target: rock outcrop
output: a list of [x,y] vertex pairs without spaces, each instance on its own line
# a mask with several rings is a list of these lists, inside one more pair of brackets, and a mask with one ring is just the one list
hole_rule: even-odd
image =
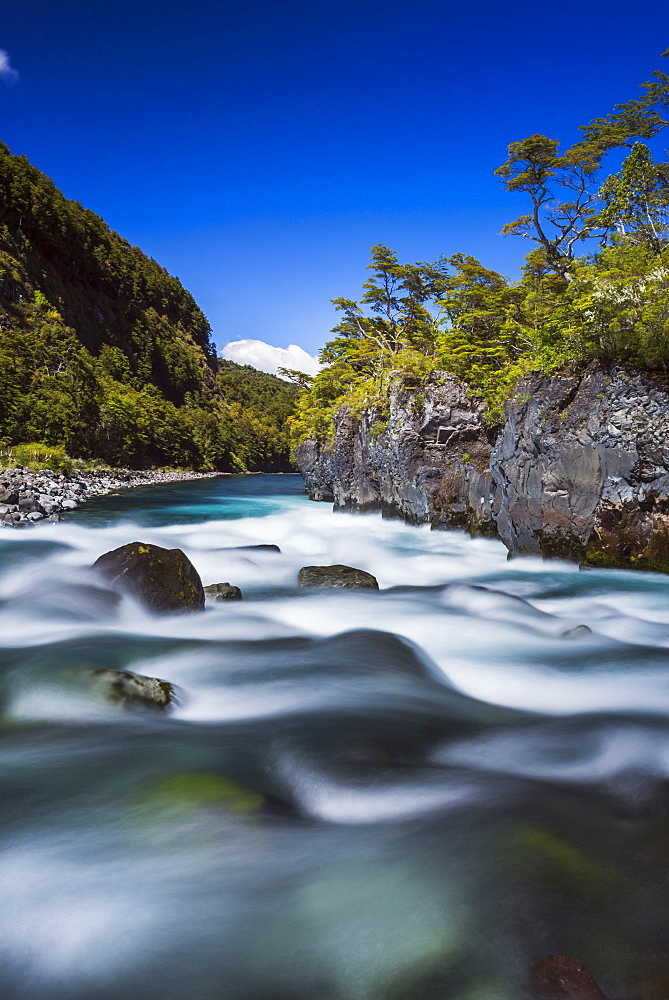
[[594,363],[583,371],[525,377],[508,403],[503,428],[494,430],[484,422],[482,403],[452,376],[437,372],[425,387],[400,387],[391,395],[389,420],[381,427],[378,413],[369,410],[357,418],[345,407],[338,412],[334,440],[329,446],[307,441],[298,448],[298,464],[312,499],[331,499],[339,509],[379,510],[415,523],[430,521],[436,527],[455,527],[501,538],[512,555],[543,555],[602,565],[669,571],[669,385],[666,379],[620,366]]
[[149,543],[133,542],[106,553],[99,557],[92,567],[107,579],[111,585],[132,595],[152,611],[163,614],[184,611],[200,611],[204,609],[205,595],[201,580],[194,566],[181,549],[166,549]]
[[489,488],[491,481],[488,464],[495,436],[486,425],[483,416],[484,408],[455,377],[447,373],[435,373],[432,381],[424,387],[403,384],[392,393],[387,423],[378,411],[370,410],[357,417],[344,407],[337,414],[334,441],[322,447],[316,441],[306,441],[298,447],[297,462],[311,498],[315,500],[332,500],[338,509],[382,510],[386,516],[398,516],[414,524],[436,520],[449,527],[473,528],[475,523],[483,527],[489,519]]
[[298,585],[302,587],[318,588],[379,589],[378,582],[373,575],[363,570],[339,564],[327,566],[310,566],[301,568],[298,575]]

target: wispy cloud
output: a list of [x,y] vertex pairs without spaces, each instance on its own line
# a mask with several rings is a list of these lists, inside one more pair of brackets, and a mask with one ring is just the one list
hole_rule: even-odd
[[0,48],[0,78],[6,82],[11,84],[17,81],[19,74],[10,64],[9,56],[6,50]]
[[286,348],[277,348],[262,341],[251,339],[244,339],[227,343],[221,353],[222,357],[240,364],[248,364],[259,370],[275,375],[279,366],[301,371],[310,374],[316,374],[320,367],[317,357],[310,355],[302,348],[293,344]]

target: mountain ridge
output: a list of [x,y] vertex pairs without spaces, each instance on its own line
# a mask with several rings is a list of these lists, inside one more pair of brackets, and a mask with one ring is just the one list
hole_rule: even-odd
[[[294,407],[297,390],[279,378],[262,373],[250,380],[245,367],[218,360],[207,319],[179,280],[109,227],[100,216],[67,197],[24,156],[15,156],[0,142],[0,438],[6,444],[37,442],[60,446],[75,457],[103,459],[113,465],[133,468],[162,465],[221,471],[286,471],[291,468],[285,422]],[[246,392],[240,388],[245,379],[252,383]]]

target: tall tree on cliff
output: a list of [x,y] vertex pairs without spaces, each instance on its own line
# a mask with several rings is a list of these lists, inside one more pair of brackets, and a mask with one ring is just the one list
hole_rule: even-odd
[[[658,71],[642,85],[643,96],[615,106],[612,113],[581,128],[582,139],[561,153],[558,141],[538,133],[508,146],[508,159],[495,172],[503,178],[507,191],[527,193],[531,203],[531,211],[506,225],[501,232],[506,235],[523,235],[538,244],[549,267],[563,280],[570,279],[578,245],[593,238],[603,247],[612,233],[634,234],[660,251],[666,244],[669,164],[654,164],[649,149],[638,140],[651,139],[669,124],[669,75]],[[599,176],[603,159],[612,149],[633,148],[619,174],[599,185]]]
[[374,375],[392,366],[394,357],[404,348],[416,348],[427,354],[432,353],[438,331],[435,316],[428,306],[436,301],[446,286],[446,272],[437,265],[422,263],[404,265],[399,263],[396,253],[380,243],[372,248],[372,260],[368,267],[372,274],[363,285],[364,293],[359,303],[342,297],[332,300],[335,307],[343,316],[332,332],[337,336],[327,344],[321,356],[323,363],[330,364],[345,361],[357,371]]

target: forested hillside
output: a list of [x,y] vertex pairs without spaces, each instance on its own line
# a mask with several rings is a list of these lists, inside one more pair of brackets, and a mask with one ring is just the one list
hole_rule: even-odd
[[102,459],[112,464],[133,467],[165,465],[199,469],[280,471],[290,468],[285,421],[293,408],[297,390],[281,379],[217,359],[206,318],[178,280],[112,230],[97,215],[65,197],[45,175],[0,142],[0,438],[7,444],[38,442],[62,446],[71,456]]
[[[582,368],[594,358],[624,361],[644,370],[669,371],[669,161],[656,160],[648,143],[669,124],[669,76],[657,71],[642,87],[641,97],[616,106],[610,114],[580,128],[580,138],[566,150],[554,139],[538,134],[509,144],[507,160],[496,171],[508,191],[526,198],[527,212],[503,228],[505,236],[523,236],[533,242],[519,281],[511,282],[471,256],[460,253],[443,257],[434,264],[400,264],[395,253],[382,244],[373,248],[370,273],[359,302],[342,298],[333,302],[342,316],[320,358],[325,365],[302,395],[294,427],[296,438],[328,439],[332,432],[334,415],[341,405],[375,411],[379,431],[383,428],[390,384],[401,380],[412,387],[419,408],[421,382],[437,371],[453,372],[486,400],[489,423],[500,423],[504,404],[521,377],[529,372],[551,372],[568,366]],[[607,175],[604,168],[608,156],[619,169]]]

